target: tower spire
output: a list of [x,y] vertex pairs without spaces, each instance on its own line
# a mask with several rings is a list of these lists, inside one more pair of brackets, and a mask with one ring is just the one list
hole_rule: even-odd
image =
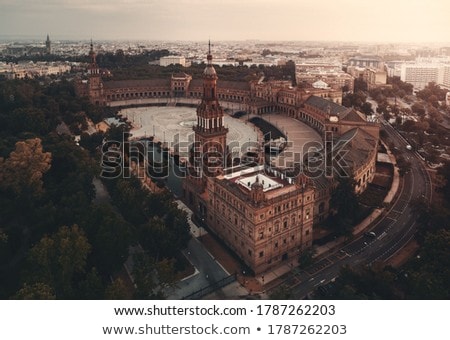
[[215,173],[222,171],[226,164],[227,148],[226,141],[226,137],[228,130],[224,125],[224,117],[223,110],[219,103],[217,95],[217,74],[212,63],[211,44],[209,39],[208,46],[207,64],[203,73],[203,93],[202,100],[197,109],[197,125],[193,127],[195,134],[195,142],[194,151],[196,163],[196,167],[203,167],[205,173]]
[[51,54],[51,43],[48,32],[47,35],[47,36],[45,44],[46,46],[46,52],[47,54]]
[[89,56],[90,60],[90,66],[89,66],[91,75],[92,74],[98,74],[99,72],[96,62],[96,54],[93,47],[93,42],[91,37]]
[[211,47],[211,43],[209,39],[208,46],[208,52],[207,57],[208,65],[212,65],[212,60]]

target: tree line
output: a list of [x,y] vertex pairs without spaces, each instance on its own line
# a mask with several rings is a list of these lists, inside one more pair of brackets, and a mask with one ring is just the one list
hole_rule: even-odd
[[[0,80],[0,299],[76,299],[163,298],[166,287],[175,283],[175,272],[183,266],[178,254],[190,237],[185,213],[178,209],[171,196],[166,193],[154,195],[141,186],[139,180],[134,178],[105,182],[112,198],[101,202],[97,202],[94,180],[99,174],[99,146],[105,136],[97,134],[89,138],[88,148],[75,144],[72,134],[83,129],[87,118],[96,123],[110,113],[76,96],[72,83],[65,80],[57,82],[30,80]],[[131,283],[122,265],[131,256],[134,263]],[[63,121],[73,131],[56,132]]]

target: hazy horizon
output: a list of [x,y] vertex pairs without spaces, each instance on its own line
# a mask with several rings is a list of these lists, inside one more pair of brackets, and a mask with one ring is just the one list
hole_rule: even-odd
[[249,40],[270,41],[399,43],[449,43],[450,22],[447,17],[450,12],[450,2],[446,0],[400,0],[396,1],[384,0],[373,1],[349,0],[324,0],[319,2],[314,0],[249,0],[245,1],[231,0],[224,1],[216,0],[166,0],[162,1],[146,0],[0,0],[0,39],[25,39],[42,40],[48,33],[53,40],[118,40],[141,41],[204,41],[210,38],[215,41],[245,41]]

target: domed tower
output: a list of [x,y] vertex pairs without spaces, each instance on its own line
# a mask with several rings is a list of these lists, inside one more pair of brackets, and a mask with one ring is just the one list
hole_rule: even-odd
[[216,175],[221,173],[226,164],[227,155],[226,138],[228,130],[224,125],[224,117],[223,110],[219,103],[217,96],[217,74],[215,69],[212,64],[211,44],[209,43],[206,68],[203,73],[203,95],[202,100],[197,109],[197,124],[193,128],[195,133],[194,150],[194,164],[197,169],[202,169],[203,173],[207,175]]

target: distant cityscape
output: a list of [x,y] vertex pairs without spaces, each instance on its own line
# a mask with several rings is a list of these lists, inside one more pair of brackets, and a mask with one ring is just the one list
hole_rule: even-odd
[[[283,65],[289,60],[296,64],[297,81],[321,80],[326,83],[345,82],[344,78],[351,79],[346,73],[357,79],[360,76],[369,77],[368,73],[364,76],[365,68],[379,71],[371,77],[377,77],[376,83],[385,83],[386,76],[397,76],[403,81],[413,84],[415,89],[423,89],[430,81],[446,88],[450,88],[450,46],[435,44],[430,45],[420,44],[379,44],[307,42],[228,41],[230,42],[214,42],[215,64],[219,66],[225,65],[236,66],[265,65],[263,66]],[[3,60],[0,65],[0,75],[9,78],[23,78],[26,74],[33,75],[59,74],[70,71],[71,64],[62,62],[47,64],[41,62],[31,63],[27,59],[51,55],[61,58],[73,58],[85,56],[89,51],[90,41],[51,41],[47,34],[47,40],[37,41],[5,41],[0,44],[0,56]],[[166,49],[173,55],[162,58],[158,63],[162,66],[177,64],[187,66],[204,62],[205,47],[203,42],[163,42],[95,41],[96,53],[114,53],[119,49],[127,55],[138,55],[148,51]],[[7,58],[21,58],[19,62],[7,62]],[[326,86],[320,82],[315,86]],[[347,79],[347,84],[353,83]]]

